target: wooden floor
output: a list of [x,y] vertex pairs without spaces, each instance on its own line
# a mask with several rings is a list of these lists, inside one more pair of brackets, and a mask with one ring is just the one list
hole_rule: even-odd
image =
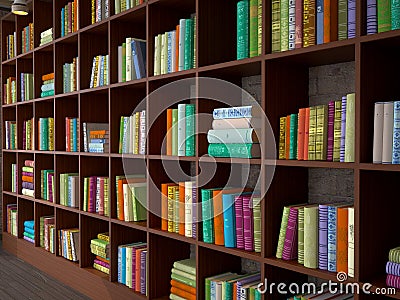
[[55,299],[60,300],[64,299],[73,300],[88,300],[89,298],[77,292],[48,276],[39,270],[3,250],[1,246],[1,239],[0,242],[0,300],[17,299]]

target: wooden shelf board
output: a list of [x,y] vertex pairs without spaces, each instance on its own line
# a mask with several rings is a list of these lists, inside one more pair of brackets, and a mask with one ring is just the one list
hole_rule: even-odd
[[357,165],[354,163],[329,162],[327,161],[315,161],[293,160],[265,160],[265,164],[268,165],[284,166],[293,167],[298,167],[319,168],[324,168],[345,169],[355,169]]
[[366,163],[362,163],[360,164],[360,168],[361,170],[380,171],[400,171],[400,165],[394,164],[375,164],[369,163],[371,164]]
[[147,221],[133,222],[129,222],[123,221],[113,218],[111,218],[111,221],[112,223],[124,226],[143,231],[147,231]]
[[80,210],[80,214],[90,217],[94,218],[108,222],[110,218],[111,217],[104,216],[94,213],[84,211]]
[[53,203],[54,204],[52,205],[58,209],[60,209],[68,211],[79,214],[80,212],[81,211],[77,208],[67,206],[55,203]]
[[254,261],[260,262],[262,261],[261,254],[261,253],[252,252],[239,249],[235,248],[228,248],[223,246],[212,244],[207,243],[200,241],[198,241],[198,245],[202,247],[232,255],[237,256]]
[[150,233],[165,237],[170,238],[176,240],[182,241],[191,244],[196,244],[196,239],[187,237],[176,233],[166,232],[168,231],[163,231],[159,229],[149,228],[148,230]]

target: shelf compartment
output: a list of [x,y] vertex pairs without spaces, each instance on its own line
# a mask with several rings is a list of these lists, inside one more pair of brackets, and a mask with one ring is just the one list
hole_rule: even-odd
[[[64,64],[68,63],[69,64],[73,64],[73,59],[78,57],[78,42],[77,35],[74,35],[75,39],[69,39],[61,41],[63,42],[56,43],[55,48],[55,67],[56,65],[55,74],[55,95],[64,94]],[[76,88],[75,91],[79,91],[79,80],[76,80],[75,85]],[[76,60],[76,67],[75,72],[78,73],[79,71],[79,64]],[[76,76],[76,79],[79,79],[79,76]]]
[[[20,152],[22,153],[18,153],[17,159],[18,175],[18,188],[17,190],[19,195],[21,196],[22,194],[22,167],[25,166],[25,160],[29,160],[34,161],[34,154],[32,153],[26,153]],[[32,201],[34,201],[34,197],[27,196],[23,195],[22,197],[28,199]]]
[[[67,0],[64,0],[60,1],[55,1],[54,4],[54,13],[55,17],[54,18],[53,37],[55,39],[67,37],[70,37],[74,32],[67,34],[64,35],[64,37],[61,37],[62,28],[61,21],[61,14],[62,8],[63,8],[70,2],[72,2],[79,5],[80,3],[77,1]],[[77,23],[79,24],[78,18],[80,17],[76,16]],[[79,16],[79,8],[75,9],[78,13]],[[79,30],[79,28],[76,29]]]
[[[22,32],[24,28],[34,21],[33,18],[33,1],[29,1],[27,4],[28,12],[30,12],[27,16],[21,17],[15,17],[16,22],[17,46],[17,53],[18,55],[22,53],[22,37],[23,33]],[[36,28],[34,28],[34,34],[36,29]],[[34,46],[36,45],[34,42]],[[51,14],[51,13],[52,12],[48,13]],[[40,37],[40,32],[39,35]],[[35,23],[34,26],[35,27]]]
[[[23,86],[22,82],[21,73],[26,73],[34,75],[33,74],[33,59],[31,58],[20,58],[22,59],[17,59],[17,84],[16,89],[17,87],[17,101],[20,102],[22,101],[22,86]],[[25,92],[25,98],[24,96],[25,101],[34,99],[35,97],[34,92],[34,88],[32,88],[33,92],[32,98],[28,99],[27,100],[27,96]],[[24,82],[25,87],[26,89],[27,82]]]
[[2,220],[2,228],[3,236],[6,234],[10,235],[7,233],[8,221],[8,216],[7,205],[12,204],[18,205],[17,204],[17,198],[16,196],[12,196],[7,194],[3,194],[2,197],[2,211],[3,215]]
[[[47,98],[47,99],[39,102],[35,102],[34,107],[34,122],[33,127],[34,125],[35,145],[35,149],[38,151],[54,151],[55,126],[54,113],[54,102],[52,98]],[[39,120],[42,118],[53,118],[53,137],[52,141],[53,145],[52,150],[40,150],[40,145],[41,143],[40,138],[48,138],[47,139],[48,148],[46,149],[51,149],[50,146],[49,131],[49,127],[46,133],[48,133],[46,137],[42,135],[39,131]]]
[[[55,209],[56,223],[56,233],[57,237],[56,242],[56,255],[60,257],[64,258],[61,254],[61,247],[60,242],[58,237],[59,235],[60,230],[65,229],[70,229],[79,228],[79,216],[78,212],[73,212],[62,209],[57,208]],[[75,262],[71,262],[71,263],[76,264]],[[80,256],[78,259],[80,260]]]
[[[25,199],[19,198],[18,201],[18,221],[17,219],[18,227],[18,238],[23,238],[24,226],[24,222],[28,220],[34,220],[34,204],[33,200],[31,201]],[[38,229],[35,225],[35,235],[36,237],[36,232]]]
[[[5,51],[2,51],[2,62],[8,61],[7,58],[7,39],[8,35],[13,35],[16,29],[16,25],[15,21],[16,17],[13,13],[7,17],[3,18],[1,23],[2,29],[2,49],[5,49]],[[17,43],[17,41],[15,41],[15,46]]]
[[[40,224],[40,218],[43,217],[55,217],[55,208],[53,207],[38,203],[35,203],[35,246],[37,247],[41,247],[40,234],[40,229],[41,231]],[[57,232],[54,237],[55,239],[57,235]],[[45,237],[43,237],[44,242],[45,241]],[[50,246],[50,239],[49,241],[48,240]],[[43,250],[45,250],[46,251],[44,247]],[[44,226],[43,229],[44,231]]]
[[[3,149],[6,149],[6,140],[7,138],[5,122],[8,121],[16,122],[17,125],[16,112],[16,106],[12,106],[6,107],[3,106],[3,111],[2,109],[3,114],[2,121],[3,122],[2,127],[3,136],[2,137],[3,145]],[[19,138],[18,133],[18,124],[16,130],[15,134],[17,135],[17,142],[14,149],[18,149],[18,142]],[[11,135],[9,132],[9,137],[10,137],[9,141],[11,141]],[[12,148],[10,143],[9,148]],[[9,149],[7,150],[11,150],[13,149]]]
[[[35,52],[34,55],[34,83],[35,91],[34,89],[35,97],[36,99],[41,98],[41,87],[43,83],[42,76],[47,74],[54,73],[54,62],[53,60],[54,56],[53,51],[45,51],[41,52]],[[56,82],[53,83],[56,85]],[[56,80],[56,78],[53,79]]]
[[[66,118],[79,118],[79,113],[78,109],[79,105],[78,95],[69,95],[64,97],[58,98],[54,101],[55,109],[55,126],[54,130],[55,134],[55,151],[66,151],[66,139],[67,135],[66,122]],[[80,135],[77,136],[78,142],[78,146],[80,141],[79,142]],[[80,128],[78,128],[78,132],[80,132]]]
[[34,42],[35,40],[34,46],[39,48],[41,37],[41,33],[49,28],[53,28],[53,39],[54,37],[53,19],[48,17],[53,15],[53,1],[35,0],[37,1],[33,1],[34,18],[33,23],[34,21]]
[[[74,156],[56,155],[55,158],[55,173],[54,178],[55,182],[52,184],[55,184],[55,196],[53,196],[54,202],[54,203],[59,204],[60,204],[60,174],[71,173],[79,173],[79,158],[78,156]],[[81,201],[78,201],[78,208],[76,209],[79,209],[79,202]]]
[[[42,196],[42,190],[45,194],[44,188],[45,186],[43,182],[42,183],[41,172],[43,170],[53,170],[54,172],[54,157],[52,154],[51,156],[44,154],[37,153],[36,155],[35,153],[35,166],[34,170],[35,174],[35,197],[36,199],[40,199],[51,202],[50,201],[49,199],[45,200]],[[54,174],[52,185],[55,186],[59,183],[56,181],[56,177]],[[55,195],[53,195],[53,201],[57,198],[55,193]],[[45,180],[47,181],[47,177]],[[48,186],[48,181],[47,184]]]

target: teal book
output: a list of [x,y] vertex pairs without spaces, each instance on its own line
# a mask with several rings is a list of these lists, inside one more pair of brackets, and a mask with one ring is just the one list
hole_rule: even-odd
[[193,44],[193,20],[191,19],[186,19],[185,30],[185,45],[184,56],[185,54],[184,61],[184,70],[187,70],[193,68],[192,63],[193,65],[193,56],[192,58],[193,50],[192,52]]
[[222,157],[243,158],[259,158],[261,154],[260,144],[252,144],[248,143],[246,144],[209,144],[208,149],[208,155],[215,157]]
[[391,29],[393,30],[400,29],[400,1],[396,0],[391,0]]
[[41,118],[39,119],[40,133],[40,150],[48,150],[48,118]]
[[281,51],[287,51],[289,48],[289,0],[282,0],[280,3],[280,35]]
[[201,192],[202,201],[202,205],[203,227],[203,242],[213,244],[214,242],[214,228],[213,209],[212,194],[212,190],[208,189],[202,189]]
[[196,129],[195,118],[195,104],[187,104],[186,107],[186,130],[185,151],[185,155],[188,156],[195,156],[195,133]]
[[290,119],[290,142],[289,159],[296,159],[297,155],[297,146],[298,126],[298,115],[296,114],[291,114]]
[[235,196],[238,194],[223,194],[222,196],[223,214],[224,224],[223,222],[224,228],[224,243],[225,247],[230,248],[235,248],[236,246],[236,234],[235,213],[234,202]]
[[242,0],[237,3],[237,59],[243,59],[249,57],[249,0]]

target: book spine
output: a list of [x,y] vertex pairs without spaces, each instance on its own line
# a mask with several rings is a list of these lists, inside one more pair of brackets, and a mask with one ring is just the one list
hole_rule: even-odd
[[355,126],[355,95],[356,94],[352,93],[347,95],[346,108],[346,125],[345,148],[345,162],[354,162],[355,160],[355,151],[354,146],[355,134],[354,130]]
[[184,70],[187,70],[192,68],[193,59],[192,55],[193,51],[193,20],[191,19],[186,19],[185,22],[186,22],[185,31],[185,48],[184,55],[185,53],[184,62]]
[[289,48],[289,0],[281,0],[280,3],[280,51],[287,51]]
[[327,43],[331,41],[331,37],[330,33],[331,29],[331,0],[327,0],[323,0],[323,43]]
[[245,250],[248,251],[254,251],[253,221],[253,211],[251,205],[251,196],[247,195],[246,195],[244,196],[243,197],[243,216],[244,238],[244,242]]
[[327,136],[328,114],[328,109],[327,105],[319,105],[321,106],[317,106],[317,123],[316,130],[315,153],[315,159],[318,160],[326,160],[327,154]]
[[347,38],[354,38],[356,35],[356,0],[348,0],[348,22],[347,34]]
[[383,138],[382,145],[383,143],[382,152],[382,163],[384,164],[388,164],[392,163],[393,137],[394,114],[394,103],[392,102],[385,102],[384,105],[383,128]]
[[295,0],[289,0],[289,17],[288,15],[289,21],[289,45],[288,43],[289,50],[291,50],[295,49],[296,31],[296,19],[295,21],[296,13]]
[[279,159],[284,159],[286,158],[285,147],[285,141],[286,123],[286,117],[281,117],[280,120],[280,127],[279,146]]
[[288,223],[286,231],[284,246],[282,254],[282,259],[287,260],[297,259],[298,250],[297,248],[298,244],[297,237],[298,232],[297,227],[298,209],[291,207],[289,212]]
[[186,20],[184,19],[180,19],[179,24],[179,60],[178,71],[180,71],[184,70],[185,54],[185,44],[186,24]]
[[240,106],[242,107],[238,107],[218,108],[213,110],[213,119],[217,119],[246,118],[250,118],[258,114],[258,109],[251,106]]
[[335,107],[335,103],[334,101],[330,101],[328,105],[328,124],[327,141],[328,145],[327,146],[327,161],[333,161],[334,137],[334,127]]
[[253,201],[252,205],[253,209],[253,220],[254,226],[253,224],[254,232],[254,251],[258,253],[260,253],[262,248],[261,241],[261,233],[262,235],[261,228],[261,198],[257,197],[253,197],[252,199]]
[[242,0],[237,3],[237,59],[243,59],[249,57],[249,0]]
[[258,47],[258,55],[262,55],[262,46],[263,42],[262,38],[263,28],[263,15],[262,10],[263,6],[262,5],[263,1],[262,0],[258,0],[257,17],[257,23],[258,27],[257,34],[258,41],[257,39]]
[[304,266],[308,268],[317,268],[318,266],[318,223],[318,207],[304,207]]
[[298,263],[300,264],[304,264],[304,207],[300,207],[299,209],[298,207]]
[[[209,144],[208,149],[208,153],[210,156],[219,157],[226,157],[247,158],[255,158],[260,156],[259,149],[259,144]],[[257,147],[255,152],[253,155],[253,148],[254,148]]]
[[303,21],[303,47],[307,47],[310,46],[315,45],[315,0],[304,0]]
[[342,105],[341,124],[341,134],[340,153],[340,162],[344,162],[345,160],[345,148],[346,128],[346,121],[347,115],[346,117],[347,105],[347,98],[348,97],[344,96],[342,98]]
[[327,250],[328,244],[328,206],[324,205],[319,205],[319,236],[318,234],[319,240],[319,248],[318,255],[319,253],[318,265],[319,269],[323,270],[327,270],[328,268],[328,248]]
[[[223,229],[224,237],[224,246],[228,248],[235,248],[237,243],[236,238],[235,222],[234,201],[234,196],[232,195],[226,194],[222,196],[222,207],[223,221],[224,231]],[[245,239],[245,244],[246,242],[246,237]]]
[[379,33],[391,30],[391,0],[377,0],[377,28]]
[[212,195],[212,191],[206,189],[202,189],[201,192],[202,202],[201,209],[202,207],[203,225],[203,241],[206,243],[214,243],[214,225],[213,214],[214,216],[213,210]]
[[367,29],[367,35],[377,33],[377,0],[367,0],[367,13],[366,17]]
[[236,237],[237,245],[236,245],[238,249],[244,249],[244,238],[243,209],[243,197],[241,196],[236,196],[235,199],[235,218],[236,224],[235,222],[236,230]]
[[316,0],[316,34],[317,38],[316,40],[317,44],[323,44],[324,42],[324,0]]
[[348,238],[349,240],[348,233],[348,207],[339,207],[337,210],[337,252],[336,256],[337,264],[337,272],[342,272],[348,274]]
[[249,7],[249,57],[253,57],[258,56],[258,0],[250,0]]
[[317,116],[317,111],[316,107],[310,107],[309,127],[309,133],[308,152],[308,160],[315,160],[316,158],[316,136]]
[[296,159],[297,155],[297,145],[298,125],[298,115],[296,114],[291,114],[290,119],[290,139],[289,158],[290,160]]
[[278,240],[278,244],[276,253],[276,257],[278,258],[282,258],[283,249],[285,240],[286,231],[288,222],[289,214],[290,210],[289,207],[284,207],[283,210],[281,223],[279,236]]
[[348,6],[347,1],[349,0],[338,0],[338,40],[342,40],[347,39],[347,31],[348,13]]
[[337,207],[333,206],[328,206],[328,271],[335,272],[336,272],[336,260],[337,250],[336,252],[337,246]]
[[304,160],[308,160],[308,154],[309,140],[310,114],[310,108],[308,107],[306,108],[305,109],[305,117],[304,136],[304,143],[303,158]]
[[171,146],[172,148],[171,155],[175,155],[174,156],[178,155],[178,109],[172,109],[172,125],[171,129],[172,133],[171,140]]
[[195,141],[196,126],[195,121],[195,105],[193,104],[187,104],[186,107],[186,134],[185,151],[185,155],[188,156],[194,156],[195,154],[195,146],[196,148]]
[[[271,28],[272,34],[272,52],[277,52],[281,51],[280,30],[280,0],[272,0],[272,24]],[[297,0],[300,1],[302,0]]]
[[178,146],[178,156],[185,156],[185,148],[186,148],[185,144],[186,132],[186,104],[178,104],[178,142],[177,140]]
[[400,164],[400,101],[395,101],[394,104],[394,114],[393,135],[393,141],[392,160],[392,164]]

